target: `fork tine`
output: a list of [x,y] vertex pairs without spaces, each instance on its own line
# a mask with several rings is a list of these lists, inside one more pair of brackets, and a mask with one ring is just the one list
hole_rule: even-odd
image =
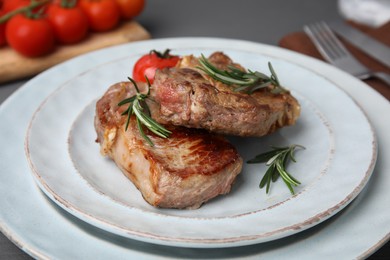
[[336,53],[340,56],[344,56],[348,54],[348,50],[344,47],[336,36],[333,32],[325,22],[322,22],[318,24],[320,25],[324,33],[324,35],[327,39],[329,44],[334,51]]
[[322,37],[317,28],[316,24],[312,24],[314,25],[305,25],[303,29],[304,29],[305,32],[314,44],[318,50],[321,54],[326,60],[331,61],[333,56],[332,52],[329,48],[328,50],[327,44],[324,44],[322,38]]
[[304,30],[316,46],[319,51],[324,58],[331,62],[335,59],[344,56],[349,52],[341,45],[336,37],[329,27],[327,26],[325,22],[319,22],[321,23],[316,23],[312,25],[304,26]]

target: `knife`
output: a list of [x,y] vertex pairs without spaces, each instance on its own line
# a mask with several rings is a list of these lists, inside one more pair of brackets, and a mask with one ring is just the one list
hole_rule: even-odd
[[389,47],[382,43],[369,36],[350,26],[341,21],[329,21],[329,26],[339,35],[364,52],[377,60],[383,64],[390,67],[390,47]]

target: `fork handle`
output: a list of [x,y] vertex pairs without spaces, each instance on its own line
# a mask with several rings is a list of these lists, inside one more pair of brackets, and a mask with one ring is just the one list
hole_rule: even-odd
[[386,83],[390,88],[390,74],[383,72],[376,72],[372,75]]

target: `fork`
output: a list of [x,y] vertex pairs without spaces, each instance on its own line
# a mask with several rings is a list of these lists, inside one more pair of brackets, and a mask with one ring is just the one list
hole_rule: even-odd
[[351,53],[347,50],[345,46],[341,43],[333,32],[325,22],[321,22],[310,25],[303,26],[304,31],[309,37],[323,57],[329,62],[335,66],[351,74],[360,79],[366,79],[374,77],[379,79],[386,83],[390,86],[390,74],[383,72],[377,72],[373,71],[366,67],[353,57]]

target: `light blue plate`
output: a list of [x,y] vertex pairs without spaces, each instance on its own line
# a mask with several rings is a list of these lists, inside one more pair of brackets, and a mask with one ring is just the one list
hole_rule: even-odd
[[[69,61],[43,73],[29,82],[2,105],[0,112],[1,123],[0,138],[4,148],[1,152],[1,230],[12,240],[30,254],[38,257],[45,256],[61,258],[80,257],[108,258],[113,257],[134,257],[155,258],[159,255],[163,257],[213,256],[217,257],[238,256],[257,257],[261,255],[275,257],[294,254],[309,258],[331,248],[330,254],[353,257],[370,254],[371,250],[384,242],[389,230],[389,214],[384,209],[388,198],[384,184],[390,184],[390,176],[381,173],[390,167],[384,160],[390,140],[386,135],[389,127],[375,110],[380,108],[383,114],[390,109],[389,103],[358,80],[326,64],[292,52],[266,45],[225,39],[186,38],[146,41],[112,48],[92,53]],[[281,82],[296,93],[307,113],[302,115],[303,123],[321,121],[317,130],[326,141],[301,143],[307,147],[306,153],[313,147],[331,152],[320,160],[320,173],[296,176],[304,183],[295,197],[290,198],[282,185],[274,187],[270,196],[265,196],[264,190],[253,194],[254,198],[242,197],[252,203],[243,202],[243,209],[224,201],[235,201],[235,196],[242,196],[239,190],[246,190],[245,183],[230,195],[206,206],[193,216],[189,212],[167,211],[158,212],[141,203],[132,207],[132,201],[124,201],[111,194],[96,191],[105,188],[89,182],[86,173],[63,172],[62,160],[74,162],[70,159],[80,148],[71,146],[69,155],[66,144],[61,141],[89,129],[76,119],[91,117],[88,106],[100,95],[109,82],[102,81],[102,86],[83,92],[84,85],[71,85],[74,81],[83,80],[91,71],[108,66],[125,57],[146,52],[156,46],[175,49],[179,52],[199,50],[206,52],[215,49],[224,50],[236,60],[247,66],[238,56],[251,53],[272,59],[275,68],[280,68],[280,78],[291,77]],[[53,141],[53,148],[64,147],[64,157],[57,157],[59,150],[49,154],[47,174],[56,169],[61,178],[50,180],[46,176],[39,179],[44,165],[40,164],[34,175],[42,189],[58,204],[69,212],[93,225],[108,231],[103,231],[81,221],[53,205],[35,186],[22,148],[27,127],[35,109],[39,107],[30,129],[30,141],[42,136],[35,128],[40,126],[47,139],[40,146]],[[358,106],[363,107],[373,124],[381,145],[379,159],[375,173],[363,197],[329,221],[299,234],[283,239],[251,246],[223,249],[189,249],[168,247],[135,241],[124,236],[155,243],[199,247],[235,246],[262,242],[293,234],[319,223],[342,209],[361,191],[368,180],[375,161],[375,140],[369,124]],[[81,89],[75,97],[82,99],[67,106],[70,114],[75,113],[76,117],[68,118],[68,111],[60,109],[56,115],[65,121],[57,120],[53,117],[51,102],[57,98],[61,102],[61,93],[77,87]],[[359,155],[360,141],[370,148],[366,157],[347,156],[348,160],[354,159],[356,163],[343,164],[345,157],[337,155],[340,150]],[[95,199],[122,214],[120,220],[125,221],[117,226],[118,218],[113,221],[111,212],[97,209],[91,204]],[[306,141],[298,136],[300,131],[286,129],[280,135],[288,140]],[[176,230],[183,230],[186,224],[197,226],[209,225],[208,233],[202,228],[199,233],[194,227],[187,227],[188,232],[181,236]],[[43,118],[49,118],[67,127],[63,129],[39,123]],[[338,134],[345,133],[354,140],[361,140],[350,144],[338,140]],[[336,169],[342,169],[336,179],[328,172],[339,159]],[[64,174],[69,174],[81,188],[66,185],[68,180]],[[35,140],[32,147],[27,146],[31,156],[40,149]],[[369,228],[360,224],[368,218],[377,218]],[[347,250],[340,242],[350,240],[353,235],[354,243]],[[354,237],[354,231],[359,225],[359,233],[366,228],[366,236]],[[357,101],[357,105],[342,91],[335,86],[346,89]],[[146,232],[166,232],[166,226],[153,230],[161,224],[171,223],[168,233],[151,233]],[[80,192],[94,195],[80,202]],[[306,156],[302,157],[294,172],[305,164]],[[368,210],[373,208],[383,209],[372,216]],[[58,191],[60,180],[64,181],[65,190]],[[132,225],[128,219],[135,221],[138,229],[121,224]],[[123,72],[124,79],[132,69],[130,64],[128,69]],[[31,161],[34,166],[41,159],[41,155]],[[64,95],[65,99],[78,92],[71,91]],[[262,231],[271,225],[271,235]],[[60,131],[53,138],[53,128]],[[227,206],[227,212],[216,204]],[[120,75],[113,72],[115,82]],[[39,104],[51,94],[43,106]],[[69,135],[71,127],[78,130]],[[253,221],[248,229],[246,220]],[[363,129],[354,129],[357,123]],[[345,179],[341,174],[351,174]],[[365,140],[358,139],[365,133]],[[330,167],[322,167],[329,161]],[[347,106],[348,114],[342,113]],[[323,90],[319,86],[330,87]],[[313,200],[323,205],[313,204]],[[252,184],[257,187],[257,181]]]

